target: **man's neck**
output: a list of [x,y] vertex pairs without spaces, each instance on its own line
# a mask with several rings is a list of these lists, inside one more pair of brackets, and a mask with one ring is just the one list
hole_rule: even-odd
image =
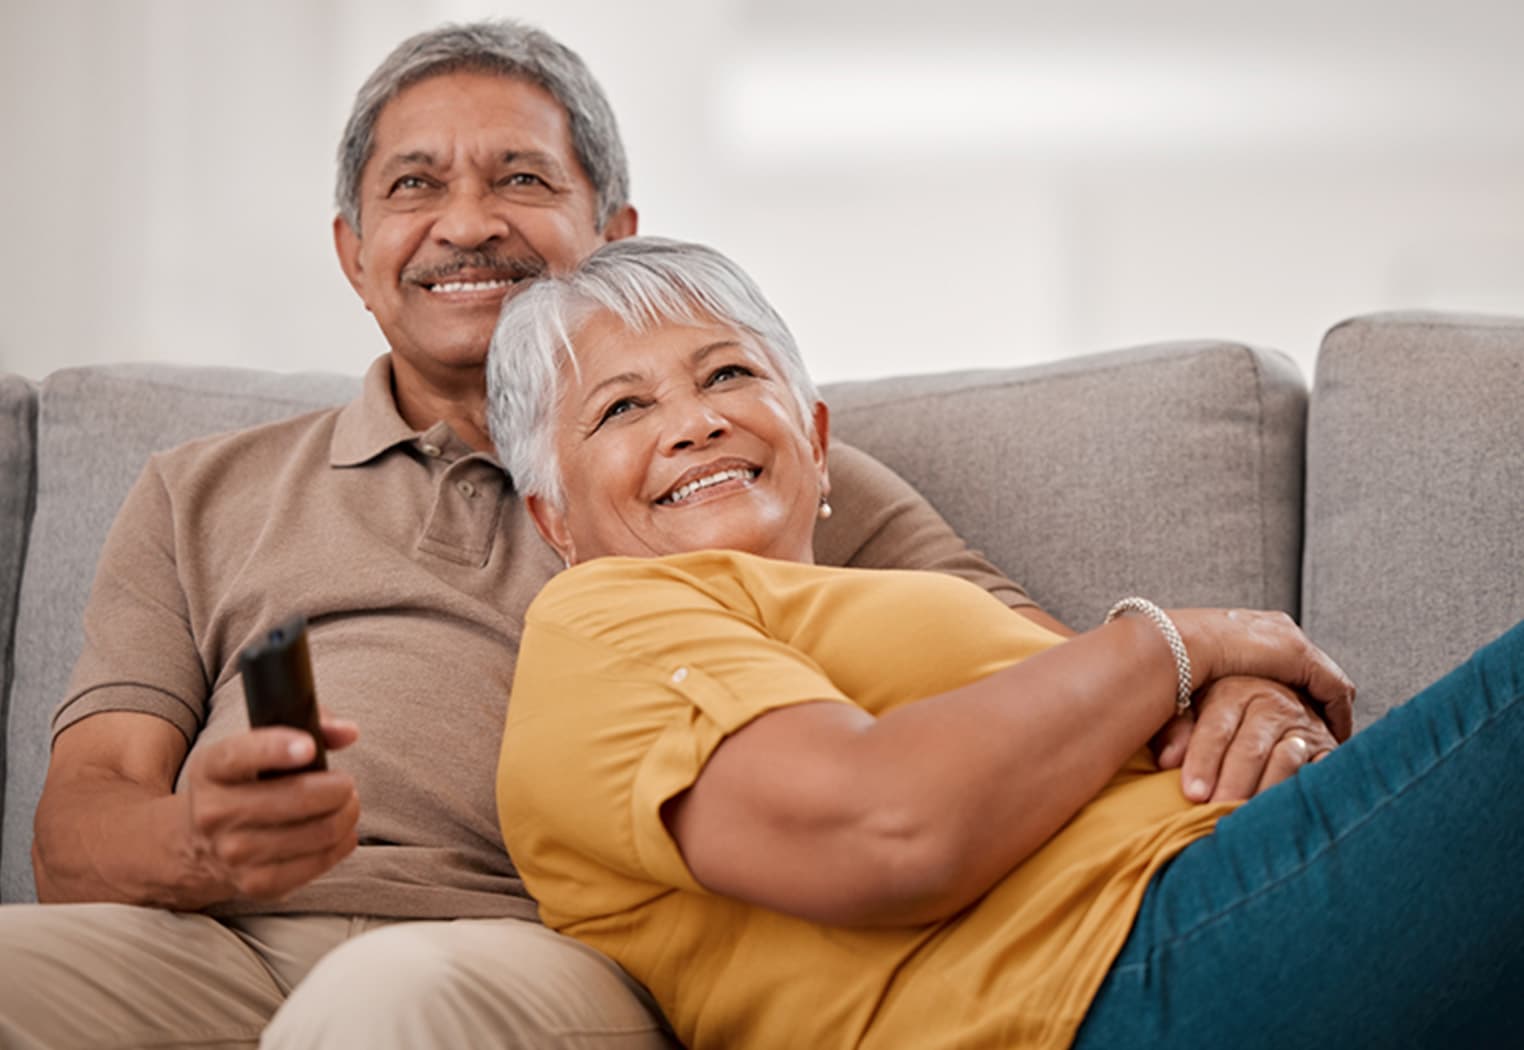
[[399,414],[412,427],[420,431],[426,430],[442,419],[459,439],[474,449],[487,452],[494,451],[487,425],[485,406],[485,377],[481,369],[460,372],[457,382],[447,385],[435,382],[411,369],[393,355],[393,394]]

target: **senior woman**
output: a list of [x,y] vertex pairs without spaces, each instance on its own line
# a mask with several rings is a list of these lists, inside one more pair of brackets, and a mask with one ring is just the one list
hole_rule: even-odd
[[1016,614],[972,584],[939,574],[813,566],[812,526],[829,509],[828,419],[785,327],[747,277],[722,256],[699,246],[639,239],[610,244],[569,275],[540,281],[506,306],[491,349],[489,411],[494,437],[543,535],[568,563],[529,610],[497,777],[504,838],[547,923],[610,955],[650,989],[685,1043],[698,1048],[963,1047],[1495,1044],[1524,1017],[1523,793],[1515,770],[1524,740],[1524,631],[1515,630],[1383,722],[1240,807],[1188,800],[1177,771],[1161,772],[1145,745],[1202,688],[1228,675],[1260,675],[1341,711],[1353,690],[1338,668],[1279,613],[1161,609],[1125,600],[1104,626],[1067,640]]

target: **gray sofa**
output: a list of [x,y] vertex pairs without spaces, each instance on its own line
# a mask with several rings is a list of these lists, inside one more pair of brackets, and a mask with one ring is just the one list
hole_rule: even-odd
[[[1036,367],[878,380],[829,386],[834,435],[873,452],[920,488],[960,531],[1060,617],[1075,626],[1094,624],[1114,598],[1136,592],[1167,605],[1243,605],[1290,610],[1360,684],[1359,719],[1365,724],[1524,615],[1524,319],[1388,313],[1345,322],[1327,333],[1311,388],[1285,356],[1230,343],[1192,342],[1143,347]],[[0,901],[32,900],[31,820],[48,760],[48,715],[64,689],[79,641],[80,615],[104,532],[148,453],[205,432],[234,428],[349,398],[358,378],[144,365],[64,369],[38,382],[0,375],[0,717],[4,790],[0,842]]]

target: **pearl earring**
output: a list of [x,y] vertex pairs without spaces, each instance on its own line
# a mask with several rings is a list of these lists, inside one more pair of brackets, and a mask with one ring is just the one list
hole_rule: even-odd
[[832,515],[833,511],[831,506],[826,497],[822,494],[817,512],[818,519],[822,521],[828,520]]

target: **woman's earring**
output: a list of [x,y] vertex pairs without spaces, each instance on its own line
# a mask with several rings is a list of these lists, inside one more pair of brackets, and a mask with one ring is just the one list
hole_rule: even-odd
[[828,520],[832,516],[833,510],[826,497],[823,493],[820,498],[819,506],[817,512],[818,519],[822,521]]

